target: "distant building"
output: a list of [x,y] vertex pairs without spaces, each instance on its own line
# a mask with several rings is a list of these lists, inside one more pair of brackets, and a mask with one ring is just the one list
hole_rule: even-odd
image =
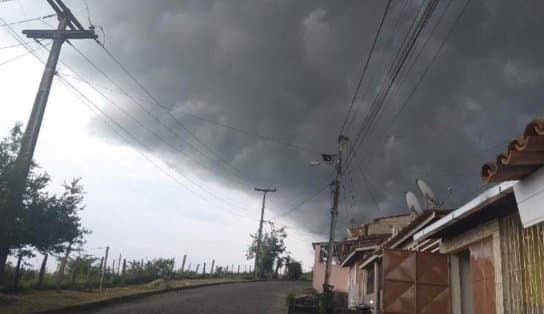
[[[350,269],[341,266],[343,260],[354,250],[362,248],[375,249],[382,243],[389,239],[393,233],[410,223],[416,216],[412,214],[406,214],[377,218],[370,222],[362,224],[357,227],[348,229],[348,234],[344,240],[335,243],[334,254],[334,258],[332,262],[330,276],[330,284],[334,286],[335,291],[347,293],[350,286],[353,287],[350,283]],[[313,280],[313,288],[320,294],[323,287],[327,253],[328,242],[321,242],[319,243],[313,243],[314,253]]]

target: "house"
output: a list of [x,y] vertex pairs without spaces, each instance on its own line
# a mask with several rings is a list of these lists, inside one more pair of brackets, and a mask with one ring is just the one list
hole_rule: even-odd
[[440,252],[449,258],[450,266],[451,314],[461,314],[544,313],[544,167],[544,120],[535,120],[527,125],[521,137],[510,142],[505,153],[498,156],[495,162],[484,164],[481,175],[484,182],[497,184],[443,218],[428,226],[414,235],[414,241],[419,242],[432,238],[441,238]]
[[[350,287],[353,287],[356,274],[354,273],[350,282],[350,269],[342,266],[342,261],[355,250],[360,249],[374,250],[380,244],[384,242],[391,237],[392,233],[402,228],[414,219],[416,215],[410,214],[405,214],[376,218],[369,222],[353,228],[348,229],[347,234],[344,240],[336,242],[334,250],[333,259],[330,271],[330,283],[337,292],[347,293]],[[319,242],[312,244],[314,251],[313,282],[313,289],[319,293],[323,292],[323,286],[326,263],[328,242]]]
[[[392,267],[389,266],[391,258],[395,258],[402,257],[403,254],[410,256],[416,254],[417,251],[422,252],[430,252],[435,253],[439,248],[439,239],[433,239],[420,243],[415,243],[412,238],[413,234],[444,216],[450,212],[449,210],[425,210],[420,214],[416,216],[412,215],[413,219],[391,237],[379,245],[372,248],[362,248],[354,250],[342,263],[342,266],[350,268],[350,283],[354,282],[354,287],[348,288],[348,306],[354,308],[363,305],[371,306],[373,313],[381,313],[382,303],[382,297],[384,294],[384,282],[383,278],[384,266],[386,271]],[[391,290],[385,290],[386,296],[395,296],[395,293],[391,294]]]

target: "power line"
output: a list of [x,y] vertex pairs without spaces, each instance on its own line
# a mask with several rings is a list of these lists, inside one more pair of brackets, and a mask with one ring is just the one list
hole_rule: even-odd
[[[127,136],[140,145],[149,150],[151,149],[135,136],[126,128],[116,121],[78,89],[75,86],[65,79],[59,76],[58,76],[65,85],[68,86],[71,91],[75,92],[75,95],[86,105],[90,104],[99,114],[106,118],[110,127],[113,125],[117,127],[112,129],[116,134],[120,136],[127,142]],[[181,182],[173,175],[168,172],[152,159],[137,149],[136,151],[152,164],[164,174],[169,177],[189,192],[194,193],[194,191],[190,190],[187,186]],[[232,213],[238,216],[243,217],[247,217],[234,211],[230,210],[230,208],[225,206]],[[126,136],[121,135],[117,130],[122,130]],[[185,177],[187,180],[191,181],[192,185],[195,182]],[[201,199],[205,201],[209,201],[210,200]],[[88,106],[90,109],[92,108]]]
[[[30,50],[31,51],[26,51],[26,52],[11,58],[4,61],[0,62],[0,66],[4,65],[22,58],[26,56],[30,55],[44,47],[41,46],[39,46],[35,48]],[[19,46],[23,46],[23,44],[19,44]]]
[[[176,136],[179,136],[171,128],[163,124],[159,117],[153,114],[148,110],[129,93],[117,83],[86,55],[80,50],[72,44],[68,42],[73,49],[82,57],[97,71],[121,91],[146,114],[153,118],[155,120]],[[233,175],[244,184],[250,185],[250,183],[242,177],[240,170],[216,155],[208,146],[201,142],[197,142],[207,148],[209,155],[201,150],[192,143],[190,141],[182,139],[193,149],[208,158],[213,158],[223,164],[227,168],[229,167],[234,170]],[[178,125],[195,138],[197,137],[180,122],[166,107],[162,105],[155,99],[152,104],[157,105],[165,111],[169,116],[173,118]],[[130,72],[122,65],[119,60],[115,58],[114,60],[128,75]],[[130,74],[130,77],[142,88],[144,88],[142,84],[133,76]],[[105,97],[105,95],[96,89],[91,83],[87,81],[87,84],[96,91]],[[112,54],[101,45],[101,46],[110,56],[114,58]],[[42,22],[48,25],[48,23],[42,20]],[[150,95],[149,91],[143,89]],[[72,70],[72,72],[76,72]]]
[[1,50],[9,49],[22,46],[25,44],[29,44],[33,41],[27,41],[23,43],[19,43],[5,46],[0,47],[0,51]]
[[38,21],[57,16],[57,14],[55,13],[47,15],[38,17],[22,20],[11,22],[7,22],[3,21],[1,25],[0,23],[0,27],[6,27],[14,25],[26,23],[34,21]]
[[[317,151],[301,145],[292,143],[266,135],[259,134],[252,131],[246,130],[203,117],[190,112],[189,111],[176,109],[176,112],[180,112],[188,117],[219,127],[250,137],[255,138],[280,145],[303,153],[308,153],[313,155],[321,153]],[[114,93],[118,93],[127,96],[123,91],[113,89],[105,86],[101,86],[91,82],[83,78],[71,75],[67,73],[62,73],[63,75],[86,83],[94,86]],[[151,100],[133,95],[130,96],[146,103],[153,104]]]
[[[179,135],[171,128],[165,125],[164,124],[159,117],[152,113],[147,109],[139,102],[110,77],[107,73],[99,67],[88,57],[76,47],[73,45],[70,46],[87,61],[91,66],[105,77],[109,81],[122,91],[125,95],[131,99],[133,103],[137,105],[143,112],[152,118],[165,128],[171,133],[177,136]],[[238,172],[238,174],[234,173],[232,174],[240,180],[245,184],[250,184],[240,175],[241,171],[220,158],[216,156],[212,153],[211,156],[205,153],[192,143],[190,141],[184,140],[191,148],[208,158],[214,158],[222,163]],[[100,93],[96,88],[95,88],[88,82],[89,86],[95,90]],[[168,112],[169,115],[173,116],[169,111]]]
[[349,108],[343,123],[340,129],[339,134],[343,134],[346,125],[348,121],[354,105],[356,101],[361,86],[367,71],[370,61],[372,58],[376,44],[380,35],[382,28],[391,4],[391,0],[388,0],[383,14],[380,20],[379,25],[370,48],[365,62],[363,68],[362,72],[358,81],[353,95],[350,104]]
[[289,215],[300,208],[302,206],[308,202],[314,199],[318,196],[329,187],[329,183],[326,184],[326,185],[319,189],[319,190],[303,200],[285,211],[276,215],[278,217],[285,217]]
[[423,72],[416,84],[398,110],[393,117],[392,122],[389,127],[385,132],[388,133],[398,118],[402,113],[425,78],[429,71],[436,61],[439,55],[441,54],[442,50],[445,46],[445,44],[453,32],[456,26],[464,14],[471,0],[467,0],[455,20],[452,26],[446,35],[444,39],[437,50],[437,51]]
[[219,161],[229,167],[235,170],[239,174],[234,174],[238,177],[248,185],[253,185],[241,176],[241,171],[229,163],[224,161],[222,158],[218,157],[216,153],[205,143],[200,140],[193,131],[189,130],[176,116],[172,114],[169,108],[160,103],[154,95],[132,74],[106,47],[100,46],[106,53],[123,71],[128,76],[152,99],[155,105],[163,109],[163,111],[175,121],[177,125],[178,125],[198,143],[206,149],[213,156]]
[[[109,116],[102,110],[93,102],[74,86],[66,80],[59,76],[58,76],[67,86],[71,87],[70,92],[76,92],[76,96],[80,99],[86,99],[97,110],[107,117],[110,122],[114,124],[124,132],[130,137],[142,146],[146,147],[146,145],[142,143],[125,128]],[[43,64],[45,63],[40,56],[27,46],[19,35],[8,25],[7,27],[10,31],[10,35],[16,39],[20,43]],[[149,161],[163,172],[165,171],[157,164],[151,159],[139,151],[137,152],[141,154]],[[180,182],[173,176],[168,173],[165,173],[170,177],[176,181],[179,184],[183,186],[187,189],[187,187]],[[219,198],[214,194],[209,191],[209,194],[217,198]],[[42,47],[46,47],[39,42],[38,42]],[[3,20],[0,16],[0,21],[4,22]],[[191,180],[186,177],[187,180],[191,181]],[[85,106],[88,104],[84,102]],[[126,141],[126,137],[121,137],[124,138]],[[118,133],[115,129],[113,130]],[[194,191],[188,190],[190,192]],[[220,201],[225,201],[224,199]],[[224,206],[222,202],[221,205]]]
[[383,108],[384,103],[394,83],[421,33],[429,20],[437,5],[439,0],[431,0],[427,5],[414,26],[414,30],[407,38],[404,45],[401,47],[389,72],[384,78],[380,90],[371,105],[369,112],[365,117],[363,121],[362,126],[355,138],[354,145],[354,151],[352,151],[347,161],[347,170],[350,166],[353,157],[353,153],[358,149],[368,133],[368,132],[374,125]]

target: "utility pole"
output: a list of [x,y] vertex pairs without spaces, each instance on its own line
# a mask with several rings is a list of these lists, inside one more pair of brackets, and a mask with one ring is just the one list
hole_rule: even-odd
[[266,196],[268,192],[277,192],[276,188],[272,189],[268,189],[260,188],[255,187],[254,190],[259,192],[263,192],[263,196],[261,214],[259,224],[258,236],[257,241],[257,248],[255,256],[254,273],[254,277],[257,278],[258,274],[258,263],[260,256],[261,242],[262,234],[262,230],[263,224]]
[[18,154],[13,167],[7,178],[8,184],[6,213],[2,214],[3,219],[6,219],[8,227],[11,221],[15,221],[16,211],[20,208],[25,187],[44,114],[49,94],[55,73],[62,45],[66,40],[79,39],[96,39],[97,37],[93,29],[85,29],[72,13],[68,7],[60,0],[46,0],[56,12],[58,19],[58,24],[57,29],[27,30],[23,30],[23,34],[35,40],[44,39],[52,39],[53,43],[48,58],[35,99],[31,113],[28,121],[26,127]]
[[[345,146],[349,140],[347,137],[340,135],[338,139],[338,152],[335,160],[336,172],[335,178],[331,185],[334,189],[333,200],[331,211],[331,217],[327,258],[323,287],[323,291],[326,293],[332,292],[333,288],[330,284],[330,274],[334,251],[335,232],[336,226],[336,221],[338,214],[338,207],[340,188],[340,181],[342,173],[342,159]],[[327,161],[331,160],[330,155],[323,155],[323,159]]]

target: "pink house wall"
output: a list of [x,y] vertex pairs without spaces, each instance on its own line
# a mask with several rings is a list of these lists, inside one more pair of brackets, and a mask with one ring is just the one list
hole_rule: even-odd
[[[334,291],[348,293],[348,288],[349,268],[342,268],[341,266],[332,264],[331,267],[330,284],[334,286]],[[319,263],[319,258],[320,246],[315,244],[314,256],[313,277],[313,288],[319,293],[323,293],[323,286],[326,263]]]

